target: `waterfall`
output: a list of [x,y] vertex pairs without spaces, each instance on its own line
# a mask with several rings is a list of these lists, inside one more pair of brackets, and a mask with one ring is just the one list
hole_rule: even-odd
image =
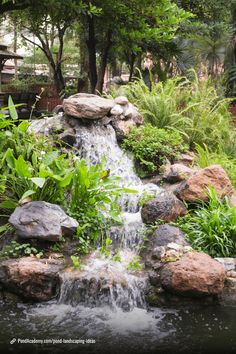
[[91,164],[96,164],[100,162],[105,154],[107,167],[110,171],[110,175],[116,176],[120,177],[120,182],[122,186],[136,190],[137,194],[125,194],[120,201],[122,218],[124,222],[122,226],[113,226],[110,231],[110,237],[114,245],[119,247],[121,262],[116,262],[101,256],[96,252],[89,257],[85,263],[82,271],[66,272],[62,273],[62,280],[61,293],[59,303],[69,303],[75,306],[81,303],[87,306],[94,307],[108,305],[114,308],[118,307],[124,310],[130,310],[136,307],[144,308],[145,304],[143,290],[145,287],[146,279],[143,273],[138,276],[127,271],[127,267],[129,263],[138,253],[138,249],[142,242],[144,233],[145,226],[142,221],[139,201],[144,192],[155,196],[160,193],[161,188],[153,184],[143,184],[139,177],[135,174],[134,164],[131,157],[124,151],[118,145],[115,132],[111,125],[105,126],[98,122],[90,125],[84,125],[78,122],[76,126],[77,145],[76,146],[79,157],[84,158]]

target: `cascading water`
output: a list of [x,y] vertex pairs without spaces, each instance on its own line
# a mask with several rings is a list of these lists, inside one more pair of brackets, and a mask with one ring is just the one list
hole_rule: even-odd
[[88,262],[84,264],[83,269],[78,278],[77,272],[69,273],[66,272],[62,274],[62,285],[61,290],[60,303],[69,303],[75,306],[79,303],[89,306],[101,306],[108,305],[114,308],[121,307],[125,310],[130,310],[136,307],[145,307],[145,303],[143,293],[145,287],[146,279],[144,275],[136,276],[127,272],[127,267],[129,263],[137,254],[138,248],[142,242],[144,226],[141,217],[139,200],[144,193],[148,193],[156,196],[162,190],[154,184],[143,184],[134,171],[134,165],[132,160],[118,145],[115,132],[111,125],[104,126],[100,123],[94,123],[90,125],[84,125],[80,124],[76,126],[77,140],[77,149],[79,157],[85,158],[91,164],[98,164],[105,155],[107,168],[111,175],[120,177],[120,184],[130,189],[136,190],[136,194],[127,194],[123,196],[120,202],[123,224],[122,226],[113,226],[110,231],[110,237],[114,245],[119,248],[119,254],[122,262],[117,262],[104,258],[96,252],[90,256]]
[[[203,354],[212,352],[217,353],[236,353],[235,328],[236,309],[232,307],[217,307],[197,305],[183,306],[177,304],[170,308],[146,308],[142,290],[145,286],[145,274],[134,275],[128,272],[126,266],[137,252],[137,247],[142,239],[142,230],[144,226],[141,219],[138,201],[143,192],[155,194],[160,192],[159,188],[151,184],[143,185],[139,178],[135,175],[132,160],[119,147],[116,141],[115,134],[111,126],[106,127],[99,125],[83,126],[76,123],[78,150],[81,156],[89,159],[90,163],[97,163],[105,153],[107,160],[107,166],[111,170],[111,174],[120,176],[123,185],[138,190],[137,194],[126,195],[121,202],[124,223],[123,227],[114,227],[111,231],[111,237],[115,245],[120,242],[122,262],[114,262],[103,257],[96,253],[87,259],[82,271],[65,271],[62,275],[61,293],[59,301],[55,300],[43,303],[30,303],[14,302],[14,298],[8,302],[0,300],[0,351],[7,354],[27,352],[36,353],[54,353],[113,354],[125,353],[130,354],[164,354],[174,352],[180,354],[194,353]],[[31,340],[31,344],[18,343],[19,338],[25,340]]]

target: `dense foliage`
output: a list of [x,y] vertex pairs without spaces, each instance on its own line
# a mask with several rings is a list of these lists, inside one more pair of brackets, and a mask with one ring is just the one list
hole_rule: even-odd
[[193,71],[190,79],[178,77],[168,80],[164,83],[160,82],[152,85],[152,89],[150,91],[142,79],[132,82],[123,89],[130,101],[136,105],[145,118],[146,122],[151,123],[154,127],[171,129],[179,132],[190,146],[190,148],[194,148],[195,143],[203,146],[205,143],[210,149],[214,149],[220,144],[224,150],[234,147],[235,131],[232,131],[232,119],[228,110],[229,104],[228,100],[219,97],[213,83],[209,80],[200,81]]
[[155,172],[157,172],[162,165],[165,164],[166,160],[167,159],[172,162],[179,157],[180,153],[186,151],[188,147],[183,142],[183,140],[178,132],[173,131],[169,130],[160,129],[156,127],[153,127],[149,124],[139,128],[134,128],[124,141],[122,146],[127,150],[132,152],[138,164],[139,172],[141,176]]
[[[49,141],[42,137],[37,137],[28,130],[29,125],[27,121],[20,122],[12,118],[17,118],[14,106],[8,106],[11,116],[6,118],[6,109],[3,108],[0,114],[0,157],[1,161],[0,170],[0,207],[6,218],[19,203],[34,200],[41,200],[58,204],[65,208],[67,212],[78,220],[79,226],[77,234],[78,246],[78,251],[88,251],[89,247],[93,247],[100,241],[105,242],[107,235],[107,230],[111,223],[121,222],[119,206],[117,200],[122,192],[131,192],[119,187],[119,178],[109,176],[109,173],[105,167],[105,160],[96,166],[88,166],[87,162],[69,154],[64,154]],[[6,231],[8,227],[3,227],[1,231]]]

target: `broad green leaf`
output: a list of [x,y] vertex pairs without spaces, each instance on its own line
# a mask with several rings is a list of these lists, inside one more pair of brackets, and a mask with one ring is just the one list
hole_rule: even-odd
[[58,157],[58,152],[56,151],[51,151],[53,152],[46,153],[43,155],[42,156],[42,160],[45,165],[48,166]]
[[17,202],[16,202],[12,200],[6,200],[0,203],[0,208],[7,209],[15,209],[17,206]]
[[43,188],[44,184],[45,184],[46,180],[45,178],[35,177],[33,178],[31,178],[31,180],[37,187],[42,188]]
[[61,188],[68,187],[66,186],[70,185],[73,175],[73,173],[71,172],[69,173],[59,182],[59,185]]
[[8,107],[10,115],[13,120],[17,120],[18,118],[18,114],[13,101],[11,96],[9,96],[8,99]]
[[0,234],[2,234],[6,231],[9,230],[9,224],[5,224],[5,225],[0,226]]
[[17,174],[21,177],[30,178],[32,177],[29,166],[25,160],[24,159],[22,155],[20,155],[16,161],[15,159],[15,169]]
[[38,176],[41,178],[53,177],[54,175],[52,171],[48,168],[42,164],[41,163],[39,170]]
[[9,168],[13,169],[15,168],[15,164],[16,160],[14,156],[13,151],[12,149],[8,148],[3,158],[3,162],[5,159],[7,163]]
[[23,133],[25,133],[27,130],[29,126],[29,122],[26,120],[24,121],[22,121],[18,126],[18,130]]
[[1,121],[0,124],[0,129],[4,129],[6,127],[11,125],[11,122],[8,120],[3,120],[5,121]]
[[37,154],[34,152],[33,151],[32,157],[32,161],[33,167],[37,167]]

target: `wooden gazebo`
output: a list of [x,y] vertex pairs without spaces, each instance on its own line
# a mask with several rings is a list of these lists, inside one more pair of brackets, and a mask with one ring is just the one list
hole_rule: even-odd
[[5,62],[9,59],[23,59],[23,57],[15,53],[8,50],[6,45],[0,44],[0,93],[1,91],[1,75]]

